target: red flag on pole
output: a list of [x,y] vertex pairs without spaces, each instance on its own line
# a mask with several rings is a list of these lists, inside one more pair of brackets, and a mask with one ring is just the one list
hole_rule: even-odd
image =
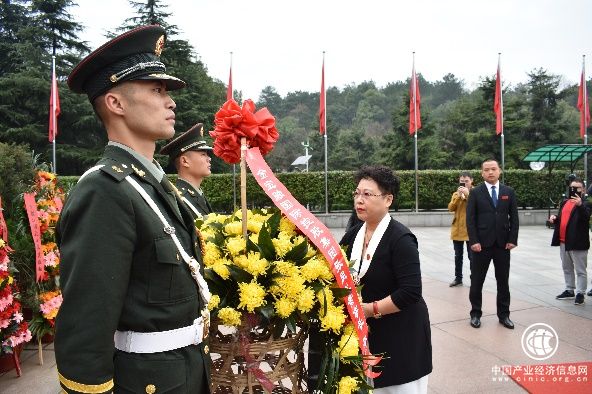
[[494,111],[496,115],[496,135],[503,134],[503,103],[501,85],[501,81],[500,64],[498,58],[498,65],[496,77],[495,93],[494,104]]
[[421,121],[420,105],[421,101],[419,86],[414,64],[413,65],[410,89],[409,119],[409,131],[410,135],[414,135],[422,126]]
[[580,112],[580,135],[583,139],[586,134],[586,130],[590,123],[590,110],[588,100],[584,66],[583,64],[579,89],[577,107]]
[[326,95],[325,91],[324,70],[324,59],[323,57],[322,73],[322,77],[320,95],[319,121],[319,126],[320,134],[323,135],[326,133],[326,101],[325,103]]
[[53,142],[58,133],[57,118],[61,113],[57,81],[54,68],[52,72],[52,81],[50,94],[49,111],[49,141]]
[[232,64],[230,67],[229,78],[229,80],[227,88],[227,93],[226,97],[227,101],[233,99],[233,95],[232,78]]

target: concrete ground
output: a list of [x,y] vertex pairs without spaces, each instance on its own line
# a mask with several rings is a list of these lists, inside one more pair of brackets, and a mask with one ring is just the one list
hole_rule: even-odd
[[[464,286],[449,288],[448,283],[453,279],[454,267],[453,249],[448,227],[416,227],[411,229],[418,237],[424,287],[423,294],[429,308],[432,329],[433,359],[434,370],[430,376],[428,389],[430,393],[503,393],[524,392],[522,388],[511,380],[502,379],[494,372],[499,366],[510,365],[571,363],[592,360],[592,298],[587,296],[585,305],[575,306],[572,300],[557,301],[554,297],[565,289],[558,248],[550,247],[551,231],[543,226],[523,226],[520,230],[519,245],[512,253],[510,276],[511,301],[511,317],[517,328],[509,331],[498,323],[495,308],[496,286],[492,267],[484,285],[482,327],[476,330],[469,325],[469,269],[467,261],[464,268]],[[7,394],[36,393],[59,393],[53,344],[44,346],[44,366],[39,365],[36,345],[29,345],[21,355],[23,375],[18,379],[14,370],[0,375],[0,392]],[[521,342],[522,332],[533,323],[546,323],[555,329],[559,338],[559,349],[550,359],[540,362],[528,358],[522,350]],[[338,241],[343,233],[343,229],[332,229]],[[588,371],[588,378],[592,381],[592,371]]]

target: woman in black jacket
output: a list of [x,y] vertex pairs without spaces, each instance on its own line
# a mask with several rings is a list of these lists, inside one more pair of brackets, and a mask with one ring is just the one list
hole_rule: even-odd
[[355,178],[357,187],[353,194],[356,214],[363,222],[350,229],[344,236],[340,244],[347,246],[348,257],[355,262],[351,272],[362,284],[362,307],[369,326],[370,351],[374,354],[384,354],[380,376],[374,379],[374,393],[427,393],[428,374],[432,372],[432,355],[430,326],[428,310],[421,294],[422,285],[417,240],[410,230],[390,217],[389,209],[399,191],[399,180],[388,167],[380,166],[368,166],[358,171]]

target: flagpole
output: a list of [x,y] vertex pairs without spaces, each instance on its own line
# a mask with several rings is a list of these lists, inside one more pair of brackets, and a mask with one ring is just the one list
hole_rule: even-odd
[[[236,179],[236,164],[232,164],[232,171],[233,175],[232,179],[233,191],[233,210],[236,209],[237,205]],[[230,63],[229,80],[229,84],[227,88],[227,101],[232,98],[233,98],[232,83],[232,59],[233,53],[231,50],[230,55]]]
[[[325,104],[325,109],[323,121],[324,121],[324,168],[325,174],[324,178],[325,184],[325,213],[327,214],[329,213],[328,192],[328,148],[327,135],[328,133],[326,125],[327,114],[326,95],[326,89],[323,89],[323,100]],[[324,71],[325,51],[323,51],[323,81],[324,79]]]
[[[583,100],[582,100],[584,107],[584,113],[583,111],[584,119],[584,145],[588,144],[587,128],[586,117],[588,107],[587,98],[587,88],[585,72],[585,55],[583,55],[582,66],[582,82]],[[584,156],[584,178],[585,190],[587,190],[588,184],[588,156],[587,151]]]
[[499,80],[500,86],[500,101],[501,133],[501,137],[500,141],[501,145],[501,159],[502,179],[502,183],[504,183],[505,165],[505,147],[504,126],[504,122],[503,99],[503,91],[502,87],[501,68],[501,51],[498,55],[498,66],[499,74],[500,82]]
[[416,94],[417,90],[417,80],[415,70],[415,52],[413,52],[412,92],[413,96],[414,116],[414,155],[415,177],[415,211],[418,212],[418,143],[417,130],[418,132],[417,123],[417,98]]
[[57,175],[56,154],[56,141],[57,129],[56,108],[56,104],[57,106],[56,100],[57,92],[54,90],[57,86],[57,82],[55,74],[55,55],[52,55],[52,87],[51,91],[52,97],[52,108],[51,113],[54,130],[53,131],[52,151],[53,167],[53,173]]

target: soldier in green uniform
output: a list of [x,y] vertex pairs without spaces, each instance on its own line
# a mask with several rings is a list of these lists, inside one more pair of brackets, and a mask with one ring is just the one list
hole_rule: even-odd
[[173,162],[178,172],[178,178],[176,185],[181,195],[184,202],[194,215],[194,217],[202,217],[212,212],[212,209],[205,196],[201,188],[201,184],[204,178],[211,174],[211,158],[208,153],[212,148],[207,145],[203,138],[203,125],[199,123],[170,142],[161,149],[160,153],[168,155],[171,162]]
[[184,82],[165,73],[165,67],[159,58],[165,42],[165,30],[158,26],[142,26],[116,37],[93,52],[74,68],[68,79],[70,90],[87,95],[106,129],[109,141],[102,159],[82,176],[68,197],[57,226],[57,236],[61,254],[61,285],[63,300],[56,322],[55,351],[60,383],[66,393],[209,393],[211,359],[205,342],[209,315],[206,307],[210,294],[203,278],[200,242],[193,225],[193,218],[174,191],[163,170],[153,158],[156,142],[174,136],[175,104],[168,92],[185,86]]

